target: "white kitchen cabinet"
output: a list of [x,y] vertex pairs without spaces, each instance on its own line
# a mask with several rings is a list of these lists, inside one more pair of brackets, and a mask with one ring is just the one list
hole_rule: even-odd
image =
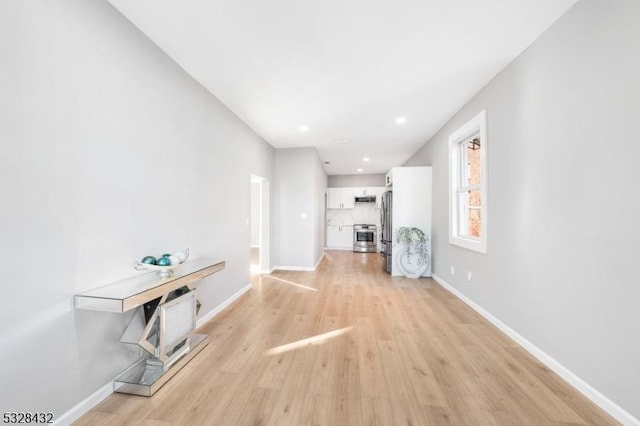
[[348,208],[350,209],[355,207],[355,195],[352,190],[352,188],[341,188],[343,189],[342,194],[342,208]]
[[368,187],[365,187],[361,188],[352,188],[353,192],[355,196],[368,196],[373,195],[372,190],[374,189],[369,187]]
[[327,208],[332,209],[349,209],[355,207],[355,197],[354,188],[327,188]]
[[353,250],[353,225],[328,225],[326,235],[326,248],[330,249],[349,250]]
[[337,243],[339,239],[339,235],[338,234],[339,230],[338,226],[331,225],[327,225],[327,227],[325,237],[326,240],[325,245],[326,248],[330,248],[334,247]]
[[343,188],[327,188],[327,208],[332,209],[350,209],[355,208],[355,197],[370,196],[376,196],[376,204],[378,208],[380,208],[381,196],[388,188],[384,187],[347,187]]
[[341,204],[341,200],[337,190],[336,188],[327,188],[327,208],[332,209],[340,208]]

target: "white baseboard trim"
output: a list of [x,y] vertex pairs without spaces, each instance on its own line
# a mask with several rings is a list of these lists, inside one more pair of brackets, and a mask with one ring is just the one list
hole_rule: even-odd
[[91,395],[70,409],[61,416],[54,420],[54,425],[65,426],[70,425],[82,416],[113,393],[113,382],[111,381],[103,386]]
[[237,299],[245,293],[251,289],[251,282],[245,286],[232,295],[227,299],[197,320],[197,326],[198,328],[208,322]]
[[306,271],[311,272],[315,271],[315,267],[310,267],[290,266],[274,266],[273,270],[272,272],[276,270],[293,271]]
[[640,425],[640,421],[586,382],[518,333],[446,282],[446,281],[434,273],[432,278],[448,291],[457,297],[494,325],[545,365],[557,374],[577,390],[625,426],[636,426]]
[[276,270],[295,271],[303,271],[312,272],[316,271],[320,263],[325,256],[325,253],[323,252],[316,264],[312,267],[292,266],[274,266],[272,270],[270,271],[272,272]]
[[336,250],[349,251],[353,251],[353,247],[325,247],[325,250]]

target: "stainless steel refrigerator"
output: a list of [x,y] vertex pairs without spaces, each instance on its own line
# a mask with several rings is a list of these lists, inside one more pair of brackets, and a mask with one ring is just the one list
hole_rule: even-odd
[[390,190],[382,193],[381,211],[380,209],[381,219],[380,223],[381,225],[381,250],[380,252],[383,257],[383,266],[386,272],[390,274],[392,273],[392,253],[393,239],[392,216],[392,191]]

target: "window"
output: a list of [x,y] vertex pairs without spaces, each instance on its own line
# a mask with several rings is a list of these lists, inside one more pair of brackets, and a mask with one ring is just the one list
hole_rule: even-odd
[[450,200],[450,213],[449,224],[450,232],[449,243],[486,254],[487,228],[487,173],[486,150],[487,143],[486,120],[486,111],[483,111],[455,132],[449,138]]

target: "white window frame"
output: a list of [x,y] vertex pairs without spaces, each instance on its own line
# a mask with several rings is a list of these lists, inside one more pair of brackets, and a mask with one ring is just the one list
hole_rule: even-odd
[[[487,253],[488,196],[487,198],[488,187],[487,150],[486,110],[484,110],[449,136],[449,243],[455,245],[482,253]],[[480,237],[477,238],[460,234],[460,217],[465,214],[460,204],[458,193],[468,190],[479,189],[481,198],[481,222]],[[463,187],[462,180],[464,175],[461,160],[463,144],[479,134],[480,144],[481,178],[480,185],[468,186]]]

